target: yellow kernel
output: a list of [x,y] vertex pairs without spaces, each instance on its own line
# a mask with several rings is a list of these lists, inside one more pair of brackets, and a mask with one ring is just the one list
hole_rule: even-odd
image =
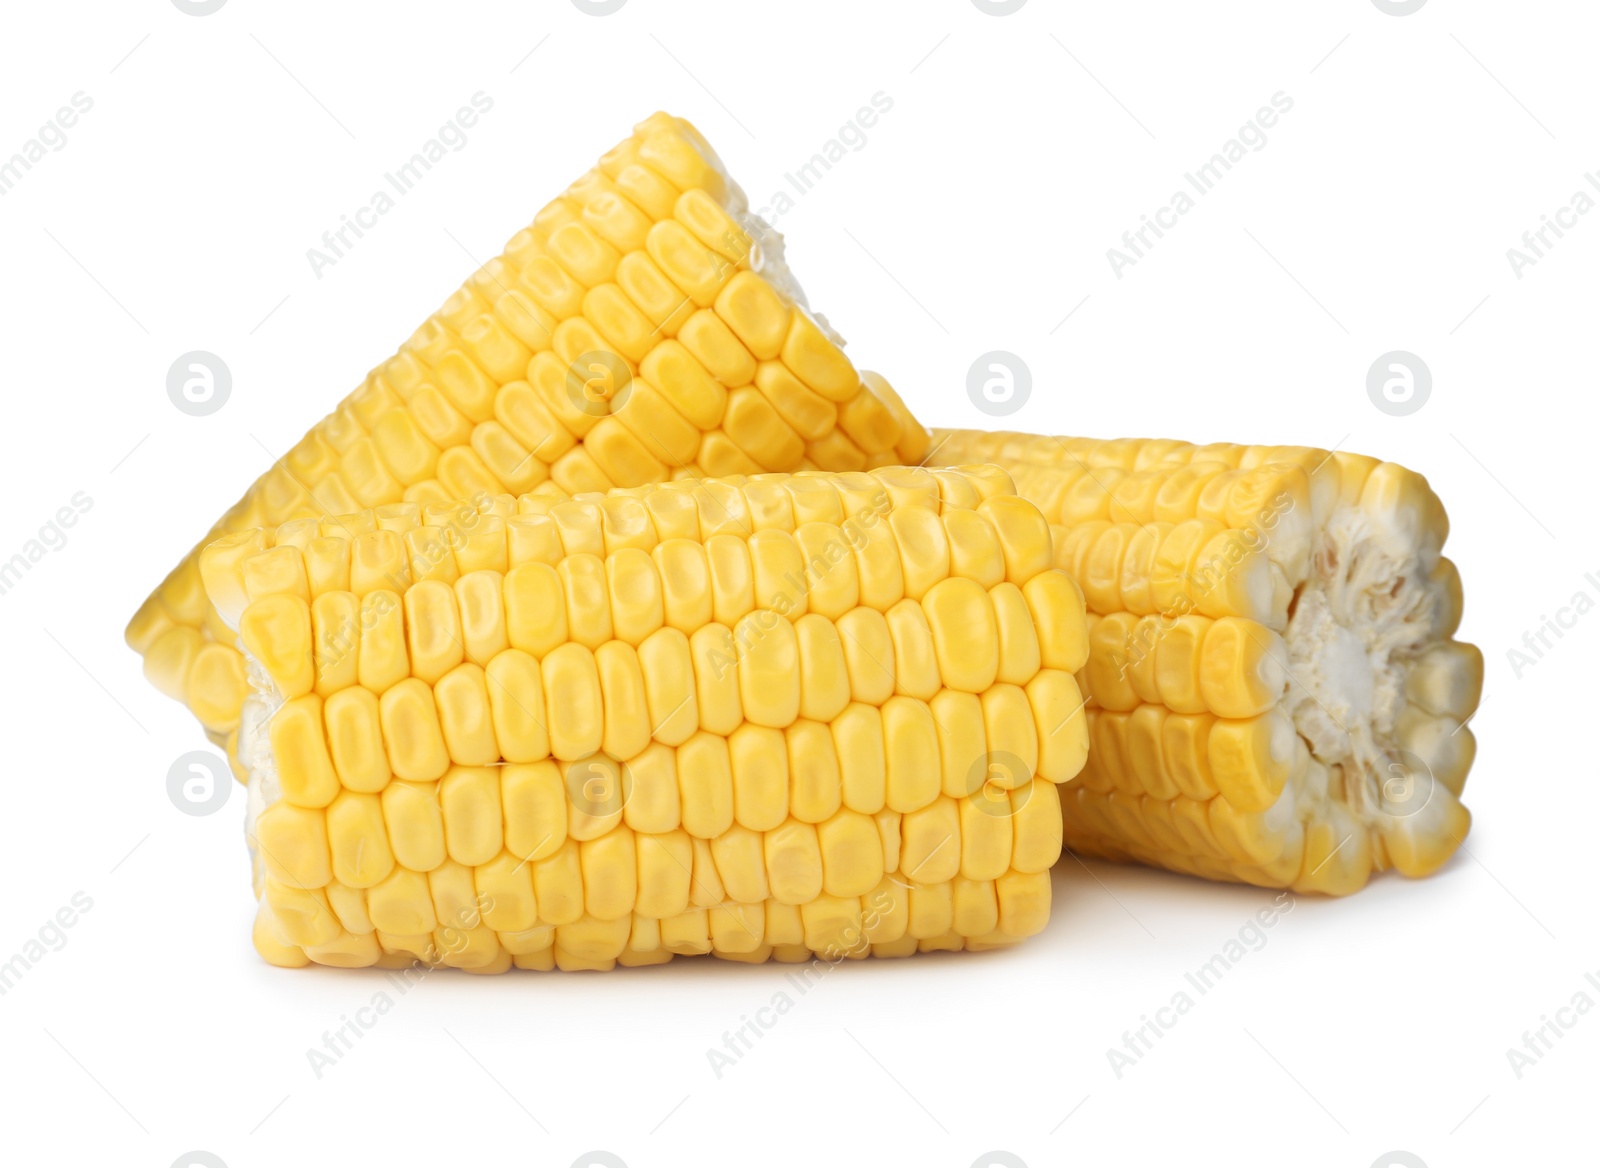
[[352,888],[368,888],[388,876],[395,863],[390,847],[380,797],[374,794],[344,791],[333,800],[326,810],[327,832],[334,876],[339,882]]
[[396,859],[405,868],[419,872],[431,871],[445,861],[447,853],[436,782],[423,783],[397,781],[389,784],[382,793],[381,800],[387,834]]
[[570,761],[589,756],[600,749],[604,733],[604,715],[600,680],[593,653],[577,642],[567,642],[547,654],[541,663],[542,684],[546,700],[546,721],[552,753],[559,759]]
[[792,624],[769,610],[761,610],[743,617],[734,628],[734,641],[742,651],[737,670],[741,705],[746,718],[760,725],[781,728],[788,726],[798,716],[800,701],[800,674],[798,641]]
[[397,683],[380,697],[380,723],[391,770],[396,777],[407,780],[428,781],[440,778],[448,768],[450,762],[431,689],[419,678],[412,677]]
[[789,784],[790,760],[783,731],[746,722],[728,736],[727,743],[732,775],[734,816],[738,823],[751,831],[767,831],[781,824],[788,814],[790,799]]
[[769,883],[773,898],[783,904],[804,906],[823,892],[823,863],[816,827],[792,818],[764,835],[763,846]]
[[509,762],[534,762],[549,755],[549,736],[545,721],[546,709],[540,665],[532,655],[520,649],[506,649],[491,660],[484,672],[491,719],[499,758]]
[[286,698],[296,698],[310,693],[316,685],[310,605],[305,600],[291,594],[277,594],[251,603],[240,618],[239,637],[247,653],[260,663]]
[[710,839],[726,830],[734,822],[734,788],[728,741],[722,737],[701,731],[677,748],[677,767],[683,828],[698,839]]
[[368,792],[381,791],[390,780],[390,769],[382,737],[379,699],[371,691],[359,686],[353,686],[329,696],[322,707],[330,756],[341,783],[346,789]]
[[465,765],[488,765],[499,761],[501,756],[495,734],[485,671],[472,662],[463,662],[435,683],[434,694],[442,733],[448,753],[454,762]]
[[882,717],[878,708],[862,703],[852,703],[832,723],[830,728],[840,772],[841,798],[846,807],[868,814],[876,814],[884,808],[887,789],[887,761]]
[[547,858],[558,851],[567,838],[568,811],[566,790],[560,767],[553,761],[548,759],[531,764],[510,764],[501,769],[500,790],[505,848],[521,860],[530,863]]
[[678,628],[661,628],[644,639],[638,647],[639,664],[643,680],[651,735],[666,746],[677,746],[687,739],[699,725],[699,713],[694,682],[694,665],[689,639]]
[[269,737],[283,798],[294,804],[305,807],[324,807],[339,794],[340,786],[336,771],[328,752],[322,724],[322,699],[309,693],[285,702],[269,721]]
[[923,807],[938,795],[942,780],[938,765],[938,742],[928,703],[896,694],[883,704],[882,711],[886,766],[886,802],[890,809],[904,813]]

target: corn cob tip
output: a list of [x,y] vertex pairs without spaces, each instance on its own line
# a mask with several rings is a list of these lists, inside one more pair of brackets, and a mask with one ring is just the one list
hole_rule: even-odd
[[1452,639],[1461,617],[1460,577],[1442,551],[1449,521],[1424,477],[1393,464],[1343,452],[1136,440],[1102,441],[956,431],[935,434],[935,462],[992,460],[1012,470],[1019,494],[1037,503],[1053,526],[1058,564],[1081,584],[1090,613],[1090,659],[1080,681],[1089,701],[1092,752],[1080,782],[1064,794],[1066,846],[1089,853],[1138,860],[1198,875],[1334,895],[1354,893],[1381,869],[1422,877],[1446,864],[1471,826],[1459,797],[1476,752],[1468,722],[1482,694],[1483,660],[1477,648]]

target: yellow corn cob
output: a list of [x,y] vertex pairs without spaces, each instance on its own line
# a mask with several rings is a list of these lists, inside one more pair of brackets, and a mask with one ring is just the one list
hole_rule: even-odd
[[[689,122],[656,113],[546,207],[332,412],[248,491],[207,536],[404,501],[437,504],[483,492],[524,492],[548,481],[571,493],[682,477],[801,469],[852,470],[921,459],[927,437],[882,377],[856,371],[825,324],[812,316],[784,261],[782,239],[753,214],[710,147]],[[142,606],[125,633],[154,685],[190,706],[215,740],[232,748],[247,679],[231,637],[206,602],[196,568],[197,547]]]
[[1457,570],[1440,552],[1449,527],[1443,507],[1420,474],[1369,457],[1297,447],[1190,444],[1163,440],[1101,441],[959,431],[934,433],[937,463],[994,462],[1012,473],[1019,495],[1037,504],[1053,526],[1057,560],[1081,586],[1090,614],[1092,652],[1079,684],[1088,696],[1092,751],[1081,782],[1063,796],[1066,847],[1217,878],[1334,894],[1356,892],[1374,871],[1392,867],[1409,876],[1431,874],[1453,854],[1471,823],[1458,799],[1476,750],[1466,723],[1479,701],[1484,663],[1476,647],[1453,640],[1463,604]]
[[480,972],[650,964],[703,952],[743,961],[801,961],[1007,945],[1044,927],[1062,826],[1056,789],[1083,766],[1089,738],[1076,679],[1089,653],[1081,593],[1053,561],[1049,526],[997,470],[736,476],[564,497],[555,487],[449,505],[409,503],[226,536],[205,549],[200,566],[210,600],[244,647],[261,694],[246,705],[243,753],[249,764],[260,953],[276,965],[451,965]]

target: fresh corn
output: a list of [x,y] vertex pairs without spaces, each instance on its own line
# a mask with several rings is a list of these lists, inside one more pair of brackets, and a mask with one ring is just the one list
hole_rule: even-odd
[[1469,720],[1481,695],[1483,660],[1476,647],[1452,639],[1463,612],[1459,575],[1440,550],[1449,528],[1443,507],[1420,474],[1369,457],[1307,448],[1192,444],[1162,440],[1107,441],[959,431],[934,433],[934,461],[943,464],[996,463],[1012,473],[1019,494],[1038,505],[1053,527],[1057,563],[1079,582],[1089,610],[1091,653],[1079,683],[1088,698],[1092,748],[1081,781],[1063,795],[1066,846],[1086,853],[1139,861],[1214,878],[1333,894],[1354,893],[1379,869],[1422,877],[1445,864],[1469,829],[1470,817],[1458,800],[1476,751]]
[[228,535],[205,548],[199,567],[212,604],[244,649],[258,690],[243,716],[258,908],[256,947],[273,964],[601,970],[708,952],[738,961],[805,961],[1009,945],[1045,926],[1062,824],[1057,786],[1079,773],[1090,739],[1076,679],[1089,654],[1083,595],[1054,561],[1049,525],[1000,471],[888,469],[865,473],[734,476],[567,497],[550,482],[521,497],[481,495],[470,504],[407,503]]
[[[329,415],[253,486],[201,543],[230,532],[397,503],[442,503],[480,493],[526,492],[548,481],[568,492],[597,491],[678,477],[802,469],[852,470],[921,460],[927,437],[882,377],[856,371],[827,325],[811,313],[785,262],[781,237],[755,216],[707,143],[687,121],[656,113],[546,207]],[[247,676],[231,634],[207,603],[197,571],[197,547],[142,606],[125,632],[155,686],[190,706],[210,734],[233,753]]]

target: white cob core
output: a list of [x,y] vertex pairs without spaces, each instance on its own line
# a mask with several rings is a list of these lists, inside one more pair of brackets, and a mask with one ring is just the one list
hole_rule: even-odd
[[[1406,703],[1406,677],[1432,636],[1437,598],[1427,584],[1428,565],[1423,564],[1420,546],[1367,511],[1341,504],[1330,517],[1314,555],[1312,574],[1296,591],[1285,636],[1293,678],[1286,699],[1294,724],[1314,759],[1329,770],[1326,795],[1344,802],[1365,826],[1375,826],[1386,795],[1385,785],[1394,776],[1397,725]],[[1320,789],[1324,780],[1315,767],[1300,769],[1299,785]]]

